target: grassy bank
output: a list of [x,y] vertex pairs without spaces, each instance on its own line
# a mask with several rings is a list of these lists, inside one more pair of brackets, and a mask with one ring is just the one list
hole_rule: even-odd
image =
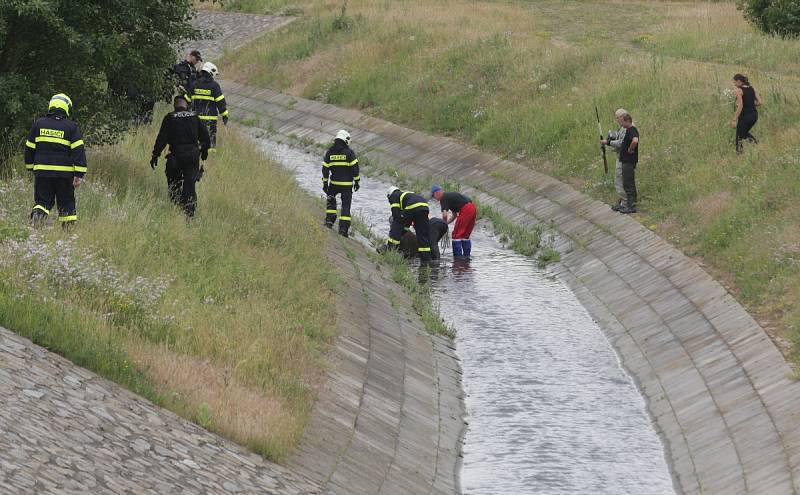
[[117,146],[89,150],[89,181],[78,190],[80,224],[67,234],[54,224],[36,231],[27,228],[33,184],[18,162],[11,178],[0,180],[0,323],[176,412],[276,460],[281,460],[298,440],[313,402],[314,387],[323,374],[323,353],[331,337],[334,275],[326,260],[326,237],[317,224],[318,213],[281,167],[264,159],[248,140],[222,128],[220,152],[210,159],[199,187],[198,215],[191,223],[168,201],[162,161],[155,173],[147,166],[156,128],[146,126]]
[[[614,198],[612,177],[603,175],[595,138],[594,105],[601,109],[605,128],[611,129],[613,109],[624,107],[632,112],[643,137],[639,176],[641,211],[637,218],[690,255],[699,257],[778,338],[800,337],[800,214],[794,205],[800,193],[800,169],[796,149],[800,134],[800,42],[768,38],[749,27],[731,3],[605,2],[480,2],[449,0],[434,3],[349,1],[343,11],[341,2],[304,2],[304,17],[279,33],[266,36],[228,59],[222,66],[227,77],[341,105],[426,131],[451,135],[555,176],[595,197],[610,201]],[[733,152],[733,130],[728,127],[734,111],[731,78],[736,71],[748,74],[766,102],[754,132],[762,141],[739,158]]]
[[241,12],[255,14],[286,15],[298,15],[302,14],[303,10],[304,1],[282,0],[225,0],[219,3],[212,3],[208,0],[195,0],[195,8],[205,10],[219,10]]

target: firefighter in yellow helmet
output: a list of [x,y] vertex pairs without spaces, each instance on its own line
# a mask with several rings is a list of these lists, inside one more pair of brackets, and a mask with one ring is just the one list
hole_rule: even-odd
[[63,226],[67,227],[75,223],[77,219],[75,189],[79,187],[87,170],[84,142],[76,122],[70,119],[72,112],[72,101],[66,94],[60,93],[52,97],[48,106],[48,113],[34,122],[25,144],[25,158],[26,168],[34,173],[34,206],[30,217],[35,225],[39,225],[50,215],[54,205],[58,204],[58,217]]

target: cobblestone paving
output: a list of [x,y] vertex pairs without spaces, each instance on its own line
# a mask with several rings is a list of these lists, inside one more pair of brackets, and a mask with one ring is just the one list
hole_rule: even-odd
[[[0,396],[3,400],[0,410],[0,494],[104,494],[108,493],[183,494],[265,493],[281,495],[320,493],[318,486],[280,466],[271,463],[239,446],[174,415],[5,329],[0,328]],[[266,31],[291,22],[291,18],[201,12],[195,24],[202,28],[217,27],[218,38],[190,44],[201,49],[207,60],[219,56],[227,49],[234,49]]]
[[241,447],[201,428],[56,355],[0,327],[0,489],[0,494],[188,494],[265,493],[281,495],[321,493],[317,486]]
[[214,62],[227,50],[234,50],[241,47],[250,41],[269,31],[283,26],[293,21],[293,17],[269,16],[213,11],[200,11],[192,22],[195,27],[205,30],[211,30],[215,33],[212,38],[184,44],[179,54],[181,58],[191,49],[199,49],[204,60]]

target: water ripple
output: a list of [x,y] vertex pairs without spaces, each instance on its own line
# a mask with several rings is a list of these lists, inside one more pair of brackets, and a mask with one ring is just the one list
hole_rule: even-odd
[[[461,483],[464,494],[674,494],[663,450],[638,391],[623,369],[603,334],[571,292],[560,282],[548,277],[531,260],[505,249],[484,224],[473,235],[473,258],[470,263],[452,262],[446,255],[432,277],[432,292],[446,321],[457,329],[456,348],[461,361],[469,425],[465,438]],[[295,172],[300,185],[319,196],[319,158],[262,138],[261,148]],[[354,213],[379,228],[385,225],[389,213],[384,194],[387,185],[368,177],[354,199]]]

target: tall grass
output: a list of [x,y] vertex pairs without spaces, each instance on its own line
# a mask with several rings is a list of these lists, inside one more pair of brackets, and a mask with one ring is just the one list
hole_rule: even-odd
[[[641,198],[639,219],[691,255],[703,257],[717,276],[722,277],[745,305],[763,319],[780,321],[778,336],[800,335],[800,233],[795,205],[800,189],[797,144],[800,133],[800,41],[771,38],[750,29],[732,3],[606,2],[475,2],[464,0],[371,2],[350,0],[347,13],[357,22],[355,30],[332,29],[339,4],[307,1],[305,18],[283,31],[268,36],[224,61],[227,74],[253,84],[272,86],[294,94],[350,107],[422,130],[451,135],[553,175],[598,198],[613,201],[613,178],[603,175],[596,142],[595,105],[600,108],[605,128],[612,128],[614,110],[622,106],[631,111],[643,137],[637,177]],[[762,142],[739,158],[733,151],[733,130],[727,126],[733,115],[732,74],[745,71],[766,102],[754,132]]]
[[288,15],[297,15],[302,13],[302,6],[305,2],[301,1],[285,0],[224,0],[220,2],[205,0],[195,0],[195,8],[205,10],[219,10],[234,11],[255,14]]
[[199,184],[198,214],[190,224],[168,200],[162,167],[153,173],[147,164],[156,127],[144,127],[117,146],[90,150],[88,182],[78,192],[80,222],[72,233],[51,225],[34,232],[25,225],[33,187],[18,162],[12,177],[0,183],[0,323],[49,348],[275,460],[281,460],[300,437],[324,363],[322,355],[330,339],[335,316],[331,308],[334,275],[326,260],[326,238],[317,224],[318,215],[290,177],[277,165],[266,160],[248,141],[223,127],[220,151],[207,162],[205,176]]

